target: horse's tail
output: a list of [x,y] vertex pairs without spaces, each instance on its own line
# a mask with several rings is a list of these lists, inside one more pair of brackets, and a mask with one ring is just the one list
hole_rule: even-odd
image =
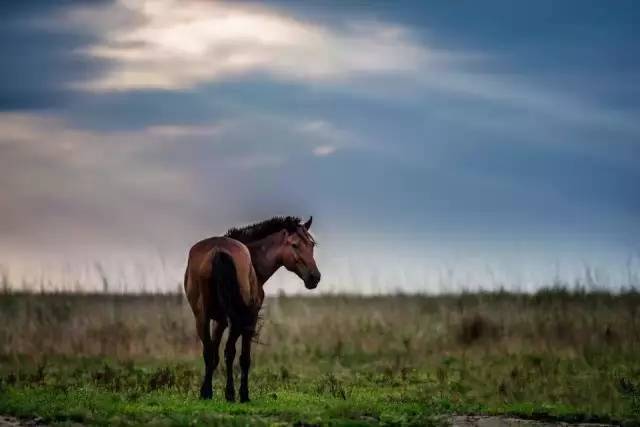
[[238,328],[243,332],[249,332],[255,335],[255,328],[257,315],[252,308],[247,306],[244,301],[240,292],[240,285],[238,281],[236,268],[232,256],[223,251],[217,251],[212,260],[212,269],[213,285],[221,306],[226,312],[232,327]]

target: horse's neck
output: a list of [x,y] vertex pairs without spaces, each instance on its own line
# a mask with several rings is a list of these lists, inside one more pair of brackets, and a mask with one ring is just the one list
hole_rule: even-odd
[[252,263],[257,279],[261,288],[264,284],[282,265],[273,236],[269,236],[261,240],[247,244],[249,250],[251,255]]

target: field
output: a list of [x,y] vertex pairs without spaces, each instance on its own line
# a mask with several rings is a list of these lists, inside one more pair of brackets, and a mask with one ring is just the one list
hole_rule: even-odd
[[526,418],[569,421],[592,421],[633,425],[640,423],[640,294],[634,291],[617,294],[549,289],[530,295],[501,292],[428,297],[403,295],[380,297],[330,296],[310,297],[279,296],[267,299],[259,339],[255,346],[250,387],[253,402],[246,404],[224,402],[221,384],[224,368],[222,362],[214,378],[214,401],[200,401],[197,396],[202,370],[199,345],[188,306],[181,295],[56,295],[0,294],[0,414],[28,418],[51,424],[262,425],[278,424],[389,425],[417,425],[446,424],[452,414],[508,414]]

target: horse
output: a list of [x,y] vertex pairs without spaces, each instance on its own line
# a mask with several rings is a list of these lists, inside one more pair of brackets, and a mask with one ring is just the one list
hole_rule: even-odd
[[202,352],[205,368],[200,394],[200,399],[211,399],[213,394],[212,378],[219,362],[219,347],[225,330],[229,325],[229,332],[224,352],[227,377],[225,395],[227,401],[235,401],[233,367],[238,337],[243,337],[239,361],[241,369],[240,402],[249,402],[248,378],[251,361],[251,344],[255,335],[258,315],[264,299],[263,285],[282,265],[301,279],[307,289],[316,289],[321,277],[314,258],[315,240],[309,232],[312,222],[312,216],[305,224],[298,216],[276,217],[245,227],[229,229],[224,236],[212,237],[200,241],[193,245],[189,252],[184,281],[185,292],[194,315],[198,337],[202,343]]

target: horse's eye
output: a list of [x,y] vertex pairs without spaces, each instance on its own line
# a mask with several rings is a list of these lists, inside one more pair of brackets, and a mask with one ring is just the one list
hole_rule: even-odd
[[296,243],[292,243],[292,247],[295,249],[296,249],[300,246]]

